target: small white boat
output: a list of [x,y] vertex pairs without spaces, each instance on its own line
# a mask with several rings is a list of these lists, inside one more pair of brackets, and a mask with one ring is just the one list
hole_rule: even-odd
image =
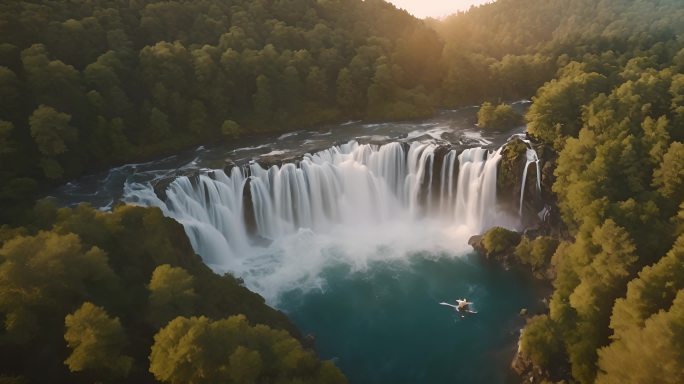
[[456,304],[452,304],[445,302],[440,302],[439,304],[441,305],[448,306],[452,307],[461,313],[469,313],[474,314],[478,312],[473,310],[472,311],[471,305],[475,304],[464,299],[456,299]]

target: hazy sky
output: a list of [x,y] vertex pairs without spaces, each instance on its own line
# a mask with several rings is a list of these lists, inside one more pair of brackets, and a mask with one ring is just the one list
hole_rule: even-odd
[[459,10],[466,10],[472,5],[477,5],[494,1],[492,0],[386,0],[398,7],[405,9],[410,13],[419,18],[432,17],[438,18],[444,16],[457,12]]

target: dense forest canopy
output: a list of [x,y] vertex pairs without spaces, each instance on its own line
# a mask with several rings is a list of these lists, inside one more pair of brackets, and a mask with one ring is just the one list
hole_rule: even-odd
[[[4,357],[0,364],[0,382],[6,377],[22,377],[30,382],[130,382],[152,382],[149,368],[158,380],[166,382],[184,382],[172,375],[172,371],[187,369],[182,360],[165,362],[168,371],[164,373],[149,367],[150,349],[184,356],[182,348],[208,349],[206,336],[175,346],[159,341],[168,322],[177,317],[207,316],[217,320],[240,315],[259,325],[253,340],[247,336],[233,346],[234,351],[242,349],[252,358],[259,355],[261,369],[253,373],[255,382],[272,382],[281,374],[316,382],[345,382],[338,370],[328,363],[319,363],[310,351],[304,350],[297,339],[302,337],[284,315],[266,306],[262,298],[243,287],[240,281],[229,275],[215,275],[194,252],[180,224],[163,216],[160,210],[121,205],[111,213],[103,213],[86,206],[58,209],[48,201],[42,201],[32,211],[33,225],[16,229],[1,228],[0,235],[0,309],[4,325],[0,337],[0,348]],[[275,352],[268,350],[272,336],[288,347]],[[222,375],[239,375],[238,368],[226,367]],[[209,356],[196,356],[197,365],[204,359],[210,364],[215,364]],[[287,369],[278,370],[279,359],[287,359]],[[317,381],[320,375],[326,376],[328,381]],[[226,347],[227,360],[233,351]],[[207,378],[194,382],[213,382]]]
[[[3,207],[12,207],[36,189],[36,182],[67,180],[94,168],[165,153],[197,143],[231,138],[250,132],[285,129],[344,117],[407,118],[431,114],[441,79],[441,55],[443,44],[434,31],[422,22],[380,0],[312,1],[127,1],[106,0],[77,2],[43,1],[4,2],[0,6],[0,131],[0,176],[7,181],[0,193]],[[15,214],[4,209],[4,216]]]
[[107,0],[68,2],[35,0],[0,3],[0,177],[6,181],[0,193],[3,222],[16,217],[43,185],[58,183],[105,166],[166,153],[192,145],[263,131],[280,130],[344,118],[392,119],[428,116],[436,107],[500,101],[532,96],[538,87],[552,78],[558,66],[604,52],[622,60],[648,50],[657,63],[666,62],[676,51],[682,13],[677,1],[644,2],[575,0],[571,1],[503,0],[453,16],[442,22],[421,21],[381,0],[199,1],[125,1]]
[[[626,61],[612,52],[571,62],[561,69],[557,78],[541,87],[528,114],[529,132],[560,150],[554,173],[556,180],[553,186],[564,223],[568,226],[570,235],[559,246],[551,261],[556,272],[549,314],[534,319],[523,336],[523,346],[538,362],[561,376],[565,360],[574,379],[581,383],[622,381],[629,376],[633,382],[678,382],[684,369],[684,308],[679,297],[684,287],[684,275],[673,270],[664,271],[660,263],[668,263],[682,255],[682,235],[681,218],[684,207],[684,122],[682,118],[682,50],[676,51],[669,58],[658,55],[660,49],[656,43],[652,51],[646,50]],[[653,285],[646,291],[642,281],[647,275]],[[653,270],[665,272],[654,278]]]
[[[1,382],[91,382],[95,381],[168,382],[345,382],[333,364],[317,360],[288,320],[232,277],[214,275],[193,252],[180,226],[154,210],[122,206],[107,214],[85,206],[61,210],[35,198],[43,189],[101,167],[167,153],[192,145],[349,118],[403,119],[427,116],[437,108],[485,103],[481,117],[490,122],[510,117],[504,102],[525,97],[534,101],[526,115],[529,135],[558,152],[550,173],[554,196],[567,230],[560,238],[511,236],[498,229],[485,238],[491,248],[512,247],[522,262],[535,268],[551,265],[555,273],[549,313],[531,318],[521,338],[522,352],[553,379],[579,383],[676,382],[684,375],[684,27],[684,4],[679,0],[499,0],[441,20],[419,20],[381,0],[133,1],[116,0],[62,1],[38,0],[0,3],[0,314]],[[211,348],[224,337],[232,345],[213,360],[195,347]],[[211,375],[202,375],[171,355],[196,359]]]
[[[532,318],[521,339],[522,350],[552,378],[584,383],[650,382],[677,383],[684,371],[684,309],[681,298],[684,287],[684,276],[675,264],[682,254],[682,211],[684,207],[684,131],[682,87],[684,64],[683,15],[684,7],[680,2],[587,1],[547,2],[517,1],[501,1],[455,17],[440,27],[444,36],[462,37],[458,42],[480,35],[492,43],[475,48],[487,55],[500,58],[508,48],[519,54],[555,58],[558,69],[554,78],[539,88],[527,116],[529,134],[559,151],[553,187],[562,218],[569,231],[550,259],[556,274],[549,314]],[[494,20],[526,20],[509,16],[528,10],[524,5],[535,4],[540,22],[514,27],[513,31],[532,30],[533,35],[511,33],[509,22],[494,28]],[[525,239],[514,250],[525,264],[537,258]]]

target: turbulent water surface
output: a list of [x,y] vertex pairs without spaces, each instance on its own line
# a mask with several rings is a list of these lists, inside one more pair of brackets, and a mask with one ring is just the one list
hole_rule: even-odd
[[[335,359],[354,383],[417,382],[504,382],[520,319],[516,315],[521,307],[535,307],[535,287],[524,279],[491,266],[484,266],[469,254],[468,237],[494,225],[517,227],[518,216],[498,209],[496,179],[501,145],[512,135],[521,133],[524,127],[505,132],[484,134],[471,124],[475,108],[444,112],[428,122],[365,124],[358,122],[243,141],[235,147],[202,148],[149,163],[127,165],[67,184],[54,193],[65,205],[85,201],[107,210],[116,200],[160,208],[183,225],[195,250],[217,273],[229,272],[243,278],[247,286],[263,295],[268,302],[286,311],[305,333],[313,334],[322,357]],[[437,304],[464,296],[476,302],[478,314],[462,319],[451,309]],[[529,149],[523,179],[527,178],[527,165],[536,163],[536,153]]]

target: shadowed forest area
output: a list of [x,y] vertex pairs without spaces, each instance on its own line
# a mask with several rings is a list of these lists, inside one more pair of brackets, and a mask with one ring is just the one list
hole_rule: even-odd
[[231,276],[216,276],[195,254],[180,225],[154,209],[121,206],[106,214],[88,207],[60,208],[36,199],[52,187],[92,171],[127,162],[156,157],[196,145],[350,119],[395,120],[428,117],[438,109],[483,103],[483,127],[511,117],[505,103],[529,97],[533,102],[526,116],[529,135],[558,153],[545,171],[567,231],[558,238],[507,243],[525,263],[553,267],[553,290],[548,313],[531,318],[521,338],[521,352],[545,374],[539,380],[585,383],[677,383],[684,374],[684,27],[684,4],[679,0],[502,0],[439,20],[419,20],[381,0],[148,1],[144,0],[37,1],[7,1],[0,4],[0,301],[0,353],[0,383],[53,382],[341,383],[346,379],[331,362],[320,362],[288,319]]

